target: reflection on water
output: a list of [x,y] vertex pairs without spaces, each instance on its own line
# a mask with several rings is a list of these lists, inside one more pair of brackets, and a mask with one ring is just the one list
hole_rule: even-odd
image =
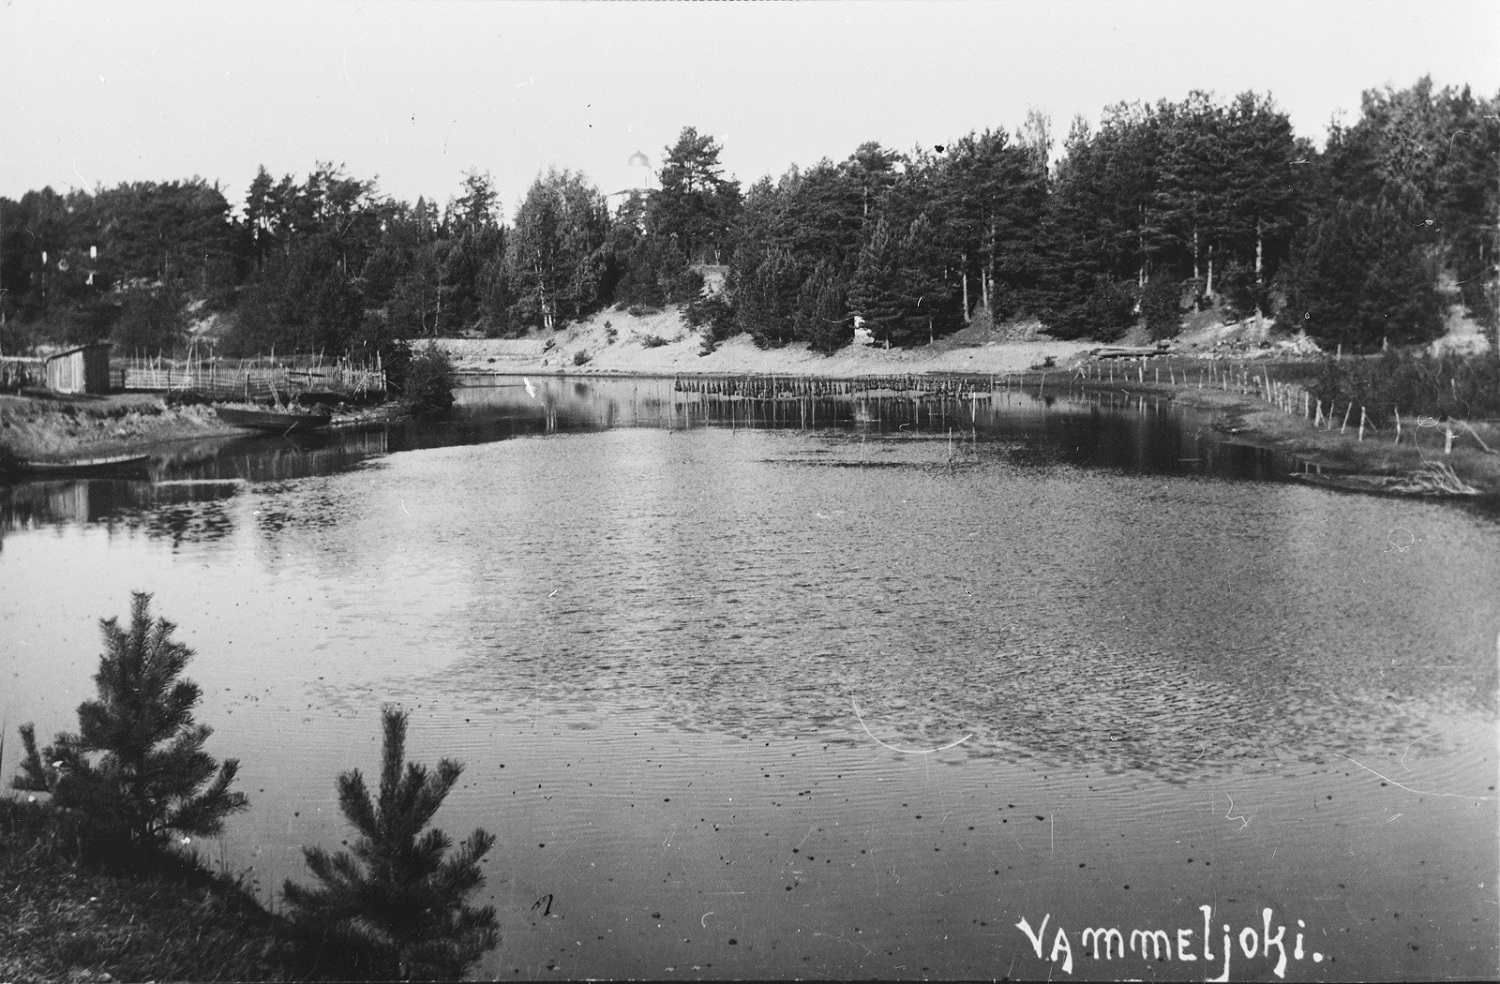
[[185,540],[204,542],[221,538],[231,530],[231,521],[218,502],[236,493],[239,485],[231,481],[172,481],[153,483],[98,479],[78,479],[62,481],[32,482],[0,489],[0,546],[5,533],[59,523],[100,524],[107,529],[135,528],[178,545]]
[[[948,464],[964,462],[978,443],[1006,443],[1012,461],[1039,464],[1062,462],[1135,471],[1262,479],[1282,479],[1293,464],[1280,456],[1227,440],[1201,423],[1173,413],[1169,400],[1113,393],[1007,390],[904,394],[885,389],[852,394],[754,399],[703,391],[700,384],[655,378],[578,380],[564,378],[474,377],[458,393],[457,414],[444,422],[405,421],[327,432],[229,437],[176,444],[153,456],[150,483],[89,479],[0,485],[0,538],[5,532],[48,522],[95,522],[163,503],[212,501],[234,493],[233,483],[285,481],[343,472],[390,453],[427,448],[486,443],[518,437],[632,427],[683,429],[698,427],[845,431],[876,442],[905,438],[943,441]],[[864,459],[860,466],[880,467],[881,461]]]
[[[195,446],[157,467],[154,483],[31,483],[0,492],[0,675],[11,689],[9,717],[64,727],[95,669],[97,617],[118,613],[130,589],[147,588],[188,635],[217,754],[238,756],[253,809],[231,825],[225,851],[269,888],[300,869],[300,845],[343,839],[331,784],[342,768],[375,768],[378,706],[396,701],[413,710],[412,755],[458,757],[469,766],[439,820],[451,833],[481,824],[501,834],[485,897],[501,909],[505,946],[480,969],[488,976],[1066,977],[1049,956],[1059,927],[1071,935],[1075,977],[1211,978],[1203,962],[1099,962],[1080,943],[1083,927],[1202,929],[1201,904],[1238,928],[1303,920],[1310,945],[1287,979],[1493,977],[1496,958],[1495,756],[1500,525],[1485,513],[1436,503],[1349,497],[1278,480],[1287,463],[1231,443],[1165,402],[1063,392],[933,396],[828,394],[775,402],[676,389],[672,381],[543,379],[464,389],[456,419],[299,439],[255,438]],[[1236,956],[1232,977],[1268,977],[1273,962]],[[1015,925],[1051,919],[1041,956]]]

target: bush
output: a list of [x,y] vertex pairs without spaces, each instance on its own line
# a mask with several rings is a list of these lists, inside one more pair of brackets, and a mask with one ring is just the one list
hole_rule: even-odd
[[1493,351],[1476,357],[1451,354],[1439,356],[1390,350],[1378,357],[1339,360],[1326,358],[1311,391],[1315,399],[1341,406],[1363,406],[1376,427],[1392,424],[1397,411],[1405,419],[1419,416],[1476,420],[1500,416],[1500,355]]
[[683,316],[688,326],[695,329],[701,327],[707,327],[705,343],[711,341],[714,345],[727,339],[735,333],[735,311],[728,299],[721,292],[709,295],[700,295],[688,303],[684,309]]
[[19,790],[50,793],[57,808],[78,813],[89,839],[109,843],[129,842],[148,847],[163,846],[171,832],[203,836],[218,834],[227,815],[247,808],[249,799],[242,793],[228,791],[238,770],[238,760],[228,759],[220,766],[202,749],[212,729],[194,722],[192,712],[202,693],[195,682],[177,679],[194,652],[171,638],[175,626],[163,618],[152,621],[149,612],[150,594],[133,593],[130,630],[122,630],[114,617],[100,622],[106,648],[95,678],[100,700],[86,701],[78,707],[80,734],[59,733],[43,754],[38,752],[32,723],[20,727],[25,753],[12,787]]
[[1252,268],[1236,261],[1228,264],[1216,285],[1227,307],[1227,316],[1237,319],[1246,318],[1258,313],[1265,314],[1272,310],[1272,298],[1268,285],[1257,282]]
[[120,292],[123,299],[117,316],[110,330],[110,337],[117,351],[124,352],[172,353],[180,347],[187,333],[187,318],[184,311],[185,298],[181,293],[164,286],[150,288],[139,288]]
[[647,334],[642,336],[641,340],[643,347],[650,349],[667,345],[669,341],[663,337],[653,334]]
[[407,714],[388,707],[383,710],[383,759],[378,800],[372,800],[359,769],[338,776],[339,803],[344,816],[359,833],[350,852],[328,853],[318,847],[304,848],[306,863],[321,885],[310,890],[287,880],[282,891],[292,922],[307,949],[349,964],[375,979],[457,979],[465,969],[499,942],[495,910],[488,906],[474,910],[464,901],[485,882],[478,863],[494,843],[494,836],[477,828],[453,857],[445,859],[451,841],[438,829],[422,832],[458,779],[463,766],[447,758],[440,761],[435,775],[417,763],[404,763]]
[[439,415],[449,412],[454,402],[453,388],[457,385],[453,364],[449,354],[432,341],[412,355],[405,371],[404,386],[404,396],[417,413],[425,415]]
[[1141,313],[1149,337],[1153,340],[1161,340],[1173,338],[1180,332],[1183,313],[1180,304],[1182,288],[1177,281],[1164,275],[1149,280],[1141,294]]
[[1063,304],[1055,303],[1044,312],[1047,333],[1060,340],[1069,340],[1089,337],[1106,343],[1118,340],[1134,322],[1135,283],[1115,281],[1105,275],[1097,275],[1082,292],[1082,296]]
[[590,362],[592,358],[591,354],[586,350],[580,350],[575,352],[572,358],[572,362],[574,366],[583,366]]

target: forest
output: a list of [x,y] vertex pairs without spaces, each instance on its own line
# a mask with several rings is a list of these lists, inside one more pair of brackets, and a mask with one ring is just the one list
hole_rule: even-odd
[[[1247,92],[1225,102],[1197,91],[1178,102],[1120,104],[1107,108],[1097,129],[1077,117],[1055,153],[1050,120],[1035,111],[1013,132],[993,128],[904,152],[865,142],[841,162],[826,159],[744,187],[724,174],[719,143],[689,126],[664,153],[654,189],[611,200],[581,174],[552,167],[541,173],[507,218],[488,173],[472,168],[447,203],[396,201],[340,165],[318,162],[304,178],[259,170],[241,203],[202,177],[58,193],[49,187],[0,200],[0,354],[108,339],[118,354],[183,352],[195,323],[215,314],[220,355],[307,352],[367,357],[404,339],[466,335],[505,337],[556,329],[609,305],[648,310],[681,303],[689,324],[706,327],[706,348],[742,332],[766,347],[800,342],[829,353],[851,342],[857,318],[878,344],[923,345],[984,317],[991,324],[1035,320],[1054,338],[1112,341],[1139,323],[1155,339],[1171,338],[1191,310],[1274,318],[1280,328],[1350,352],[1423,342],[1443,333],[1445,313],[1457,303],[1483,325],[1495,324],[1500,226],[1500,93],[1489,99],[1423,79],[1408,88],[1366,91],[1356,122],[1333,121],[1321,151],[1299,136],[1270,96]],[[704,264],[724,271],[723,290],[704,292]]]

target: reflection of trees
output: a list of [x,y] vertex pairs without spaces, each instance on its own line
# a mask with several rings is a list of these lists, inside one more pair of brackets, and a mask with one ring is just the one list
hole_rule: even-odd
[[148,512],[140,528],[150,537],[170,540],[174,551],[185,542],[206,543],[224,539],[233,532],[234,524],[222,502],[210,500],[176,504]]
[[233,522],[221,503],[238,490],[233,484],[155,484],[111,480],[82,479],[65,481],[27,483],[6,489],[0,500],[0,533],[58,524],[103,524],[111,532],[122,529],[140,531],[152,537],[169,539],[175,547],[188,540],[207,542],[222,539],[232,531]]

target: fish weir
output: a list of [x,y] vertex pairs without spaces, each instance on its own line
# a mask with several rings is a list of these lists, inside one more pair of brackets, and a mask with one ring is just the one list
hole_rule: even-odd
[[804,430],[841,423],[914,431],[972,428],[983,407],[988,410],[997,396],[1022,389],[1020,378],[1000,375],[939,376],[908,374],[889,374],[840,377],[765,375],[681,376],[673,378],[674,418],[684,427],[696,422],[728,423],[732,427],[793,427]]

